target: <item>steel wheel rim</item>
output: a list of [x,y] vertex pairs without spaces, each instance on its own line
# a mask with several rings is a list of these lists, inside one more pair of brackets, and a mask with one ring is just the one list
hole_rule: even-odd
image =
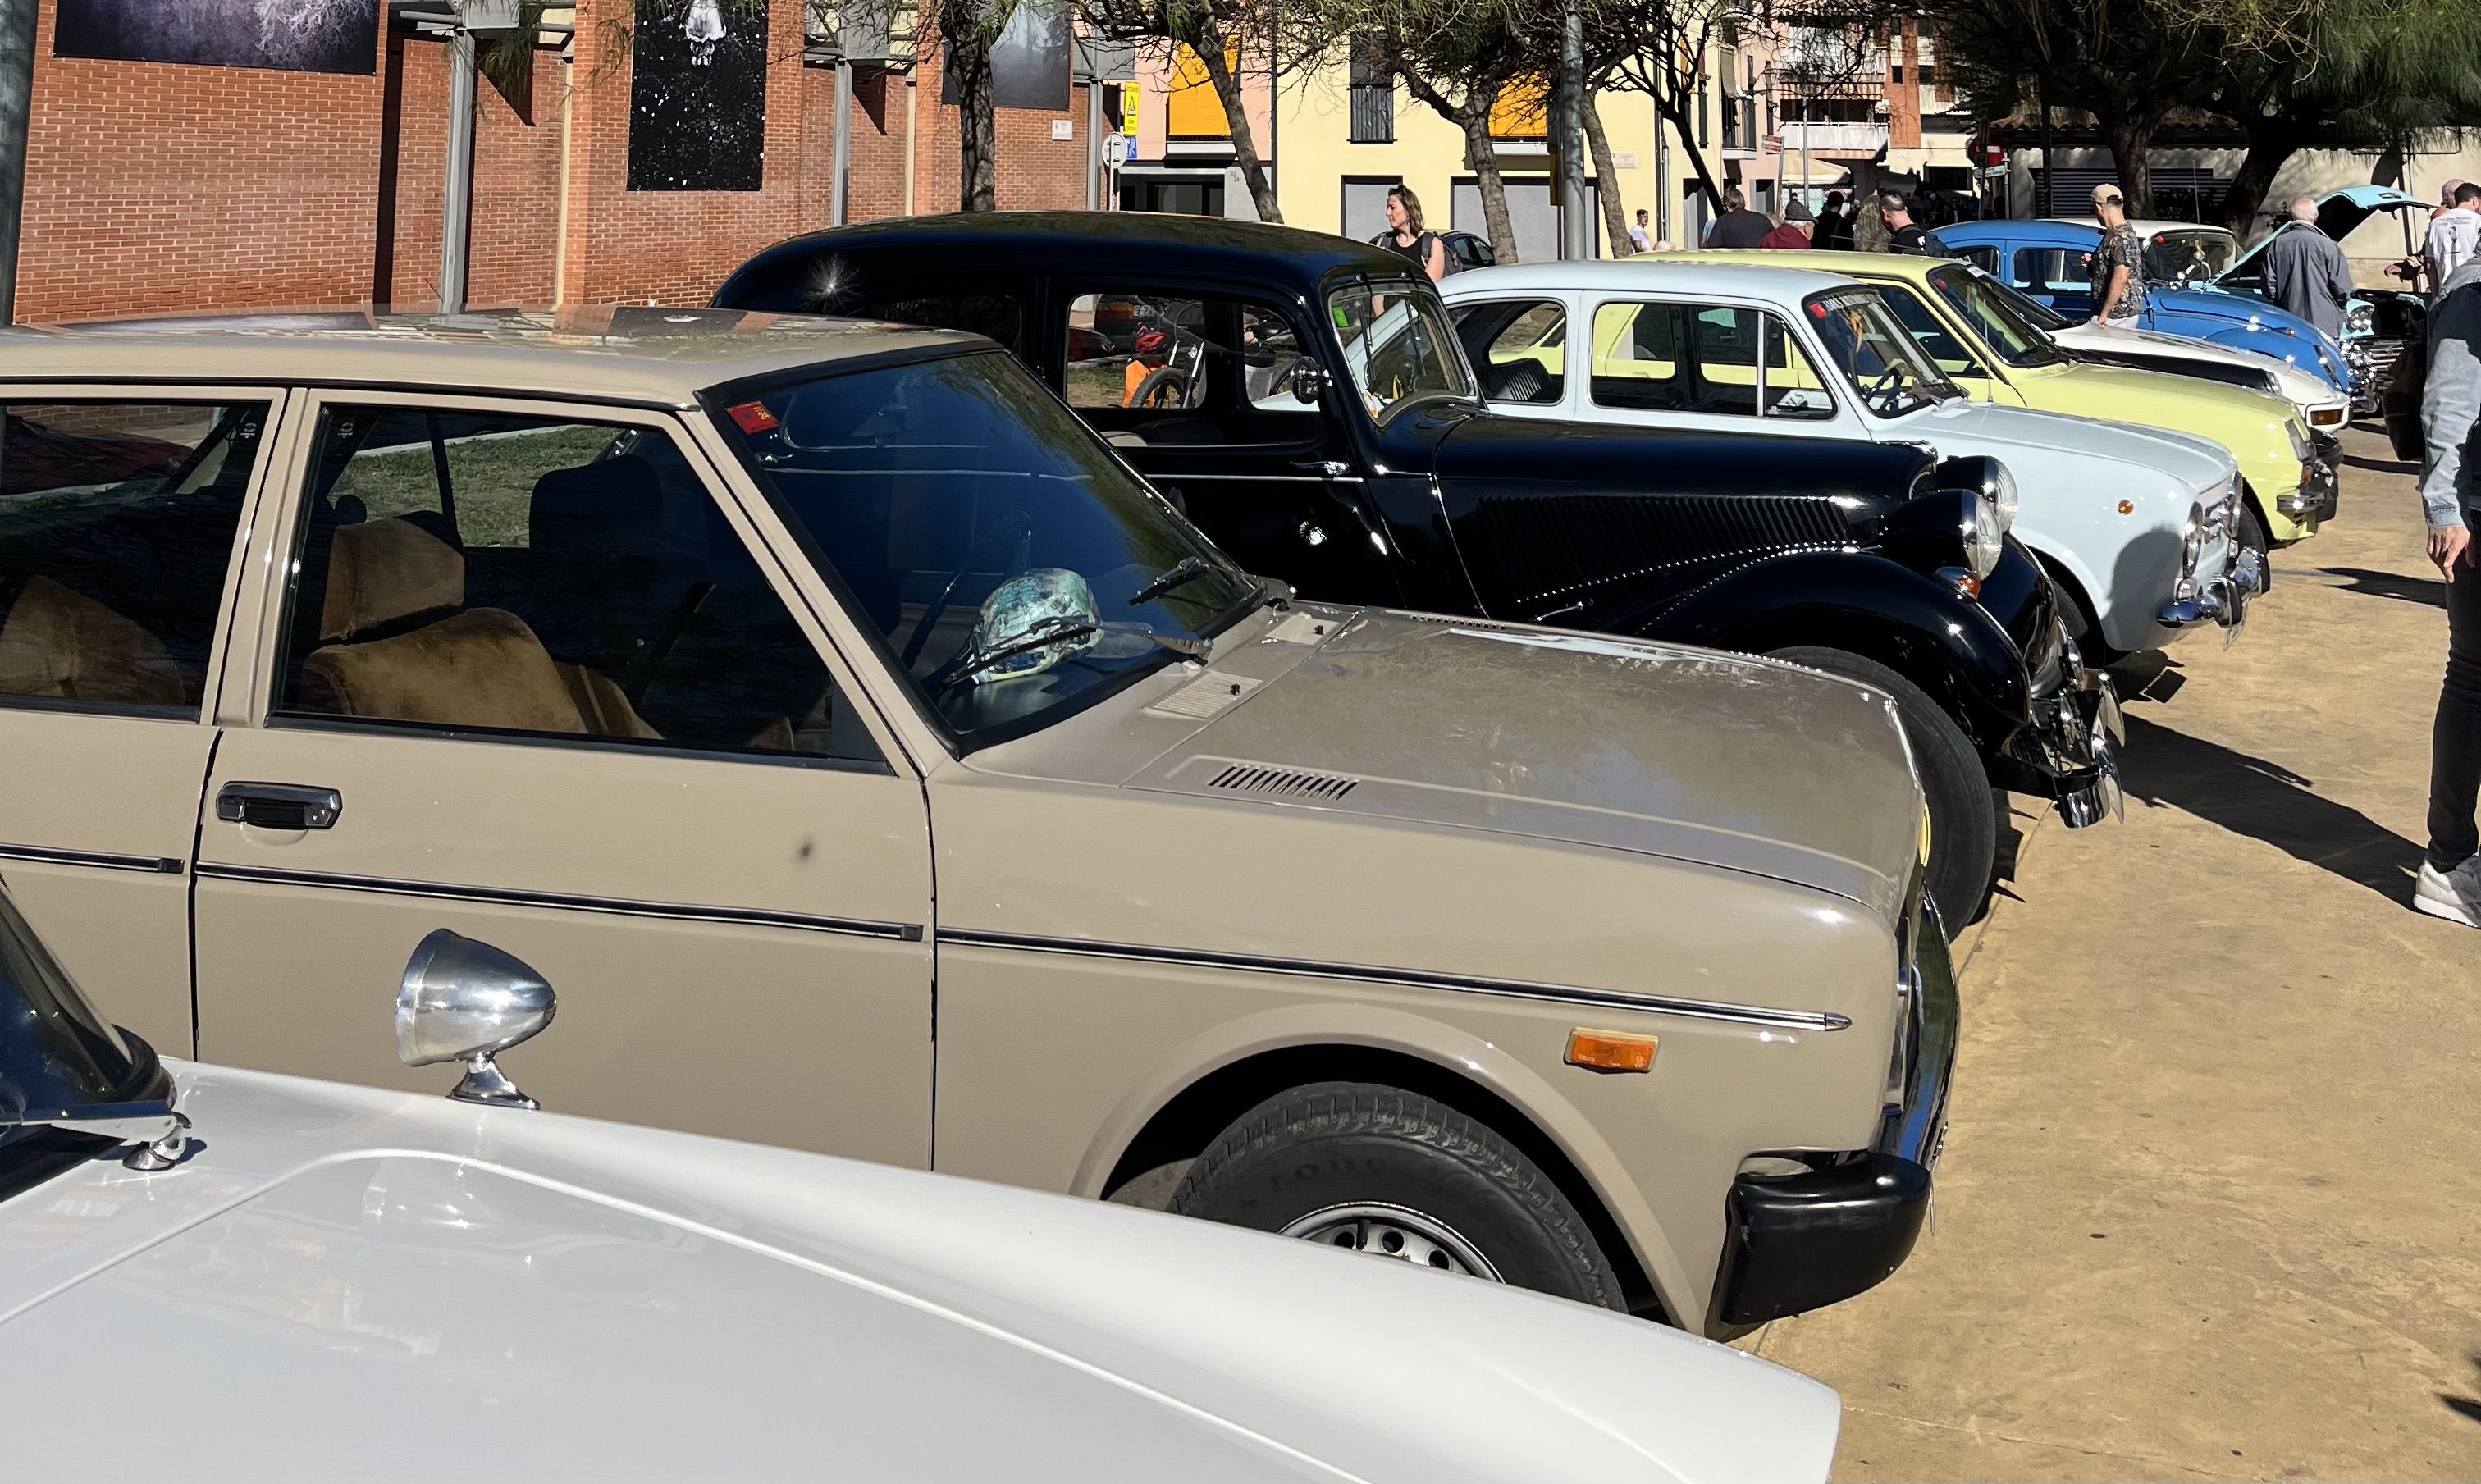
[[1386,1203],[1355,1203],[1328,1207],[1304,1214],[1279,1230],[1278,1235],[1440,1271],[1458,1273],[1500,1284],[1505,1281],[1476,1246],[1449,1224],[1427,1213]]

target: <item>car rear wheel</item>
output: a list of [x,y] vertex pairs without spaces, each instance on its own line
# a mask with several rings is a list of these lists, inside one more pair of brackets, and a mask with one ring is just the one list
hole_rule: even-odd
[[1578,1211],[1542,1169],[1495,1131],[1415,1092],[1371,1083],[1329,1081],[1297,1087],[1263,1102],[1232,1124],[1198,1157],[1173,1192],[1169,1211],[1507,1284],[1607,1308],[1623,1307],[1621,1289],[1613,1267]]
[[1819,647],[1799,647],[1776,651],[1773,657],[1862,681],[1893,695],[1919,770],[1931,820],[1928,889],[1951,936],[1982,916],[1995,887],[1999,813],[1988,773],[1975,748],[1957,723],[1921,690],[1893,669],[1850,652]]

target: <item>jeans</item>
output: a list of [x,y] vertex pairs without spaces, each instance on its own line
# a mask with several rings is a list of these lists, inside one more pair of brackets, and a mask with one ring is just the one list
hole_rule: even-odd
[[2428,825],[2428,863],[2443,872],[2481,851],[2481,829],[2476,829],[2476,794],[2481,794],[2481,567],[2460,567],[2456,581],[2445,586],[2450,650],[2433,733],[2433,763]]

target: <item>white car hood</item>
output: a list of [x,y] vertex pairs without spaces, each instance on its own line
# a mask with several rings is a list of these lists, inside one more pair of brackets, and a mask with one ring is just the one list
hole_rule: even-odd
[[525,1480],[814,1476],[899,1481],[1142,1478],[1487,1480],[1823,1478],[1840,1410],[1833,1392],[1757,1359],[1630,1318],[1467,1280],[1145,1211],[720,1140],[173,1062],[201,1147],[178,1170],[147,1177],[97,1159],[0,1206],[0,1341],[17,1362],[0,1394],[13,1466],[29,1479],[89,1473],[98,1456],[131,1476],[321,1480],[477,1471]]
[[2088,323],[2054,331],[2053,338],[2070,348],[2106,352],[2117,345],[2199,362],[2247,366],[2270,373],[2275,378],[2277,394],[2302,407],[2344,405],[2347,397],[2316,376],[2271,354],[2200,339],[2143,329],[2128,330],[2109,328]]
[[2166,474],[2196,494],[2220,493],[2237,468],[2228,451],[2218,444],[2190,434],[2026,408],[1955,400],[1899,424],[1895,436],[1926,438],[1935,444],[1943,456],[1986,454],[1998,456],[2023,479],[2043,456],[2076,459],[2077,493],[2104,494],[2105,486],[2085,477],[2092,460],[2106,459]]

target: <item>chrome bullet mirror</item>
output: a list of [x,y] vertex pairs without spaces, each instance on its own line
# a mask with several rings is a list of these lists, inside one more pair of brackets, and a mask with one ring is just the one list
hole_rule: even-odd
[[400,1059],[411,1067],[459,1060],[466,1073],[450,1095],[454,1099],[499,1106],[536,1107],[496,1065],[495,1055],[535,1036],[550,1024],[556,1011],[556,993],[528,964],[495,948],[442,927],[424,937],[407,963],[396,1001],[396,1038]]

